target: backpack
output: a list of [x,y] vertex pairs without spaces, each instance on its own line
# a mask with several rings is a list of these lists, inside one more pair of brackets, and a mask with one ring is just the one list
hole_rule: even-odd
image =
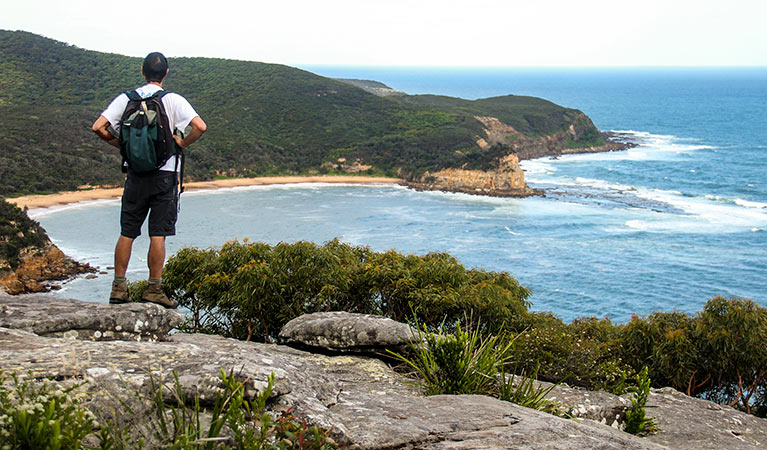
[[119,130],[119,139],[124,173],[129,167],[132,172],[143,174],[155,171],[164,165],[170,157],[177,153],[176,145],[162,99],[168,92],[161,89],[149,97],[143,98],[135,91],[126,91],[129,101],[123,113]]

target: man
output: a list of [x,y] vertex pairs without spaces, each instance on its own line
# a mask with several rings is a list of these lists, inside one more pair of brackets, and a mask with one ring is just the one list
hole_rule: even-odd
[[[121,209],[121,234],[116,244],[114,258],[115,276],[109,302],[115,304],[129,302],[126,274],[134,240],[140,235],[141,227],[148,213],[150,242],[148,254],[149,282],[141,301],[161,304],[168,308],[176,308],[178,303],[165,297],[162,286],[162,272],[165,260],[165,237],[174,235],[178,209],[176,192],[177,178],[176,156],[171,156],[169,160],[157,170],[148,174],[139,174],[128,168]],[[186,99],[176,93],[168,93],[160,99],[167,114],[171,132],[177,130],[184,131],[188,126],[192,129],[183,139],[173,133],[178,146],[184,149],[197,140],[206,130],[206,125]],[[119,140],[109,129],[119,130],[121,119],[130,99],[124,93],[117,96],[93,124],[92,129],[101,139],[116,147],[120,147]],[[167,60],[161,53],[152,52],[143,61],[142,73],[148,83],[134,90],[143,98],[148,98],[161,89],[169,70]]]

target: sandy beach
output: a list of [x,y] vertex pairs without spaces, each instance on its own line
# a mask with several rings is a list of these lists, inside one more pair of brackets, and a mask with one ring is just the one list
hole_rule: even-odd
[[[333,183],[356,184],[375,184],[379,183],[396,184],[402,181],[396,178],[349,176],[283,176],[279,177],[237,178],[208,181],[190,182],[183,184],[186,191],[206,189],[216,189],[246,186],[306,183]],[[122,195],[122,188],[96,188],[85,190],[60,192],[55,194],[41,195],[32,195],[5,199],[22,208],[36,209],[80,202],[116,198]]]

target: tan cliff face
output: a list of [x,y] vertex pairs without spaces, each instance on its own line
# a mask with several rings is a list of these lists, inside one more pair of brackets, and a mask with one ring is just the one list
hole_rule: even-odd
[[519,165],[519,161],[515,154],[510,154],[500,159],[497,170],[485,170],[459,169],[451,168],[432,173],[426,172],[416,181],[409,183],[411,187],[418,189],[437,190],[484,195],[522,197],[539,194],[540,193],[526,186],[523,171]]
[[427,190],[439,190],[486,195],[520,197],[543,194],[542,192],[530,188],[526,185],[523,171],[519,165],[519,159],[531,159],[546,156],[555,156],[572,153],[595,152],[621,149],[623,144],[607,142],[604,146],[585,148],[570,148],[567,143],[576,141],[588,130],[594,131],[593,123],[584,113],[578,113],[569,127],[565,130],[541,137],[529,137],[495,117],[485,116],[474,116],[483,126],[484,136],[477,136],[476,144],[484,151],[499,147],[508,149],[508,153],[497,160],[495,168],[484,170],[461,168],[448,168],[433,173],[427,172],[416,179],[407,183],[410,187]]
[[68,257],[54,245],[50,243],[43,248],[29,247],[22,250],[19,255],[20,263],[15,270],[0,271],[0,288],[13,295],[24,293],[49,291],[51,287],[43,283],[46,281],[67,279],[78,274],[96,271],[89,265],[75,261]]
[[545,136],[530,138],[494,117],[487,117],[475,116],[475,118],[484,125],[486,137],[478,139],[477,143],[482,149],[487,149],[494,145],[506,145],[522,160],[533,159],[548,156],[556,156],[577,153],[612,151],[625,148],[625,144],[608,142],[603,145],[594,147],[569,147],[567,143],[577,141],[586,131],[595,129],[592,121],[584,114],[579,112],[574,118],[568,129]]

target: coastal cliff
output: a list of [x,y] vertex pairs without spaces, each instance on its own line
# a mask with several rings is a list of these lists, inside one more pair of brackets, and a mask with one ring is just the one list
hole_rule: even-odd
[[47,281],[64,280],[82,273],[96,271],[87,264],[75,261],[68,257],[50,241],[44,229],[36,222],[29,218],[26,212],[0,198],[0,288],[11,294],[47,291],[55,287],[46,283]]
[[524,197],[532,195],[540,195],[540,191],[529,188],[525,183],[524,173],[519,165],[519,161],[516,155],[509,154],[499,160],[497,169],[488,170],[456,169],[445,169],[432,173],[426,172],[415,180],[404,183],[410,187],[421,190],[434,190],[482,195],[517,197]]
[[[626,149],[629,144],[601,139],[596,141],[593,137],[597,131],[591,120],[583,112],[578,112],[572,119],[571,123],[565,130],[557,131],[547,135],[530,137],[495,117],[479,116],[473,117],[483,125],[483,134],[477,137],[477,145],[490,156],[490,162],[476,168],[469,168],[471,164],[465,163],[461,168],[448,168],[433,172],[427,171],[420,175],[406,181],[407,186],[422,190],[433,190],[505,197],[525,197],[533,195],[543,195],[542,191],[529,188],[525,182],[524,172],[519,165],[519,161],[525,159],[533,159],[547,156],[554,157],[567,154],[613,151]],[[599,144],[584,147],[577,144],[585,141]]]

